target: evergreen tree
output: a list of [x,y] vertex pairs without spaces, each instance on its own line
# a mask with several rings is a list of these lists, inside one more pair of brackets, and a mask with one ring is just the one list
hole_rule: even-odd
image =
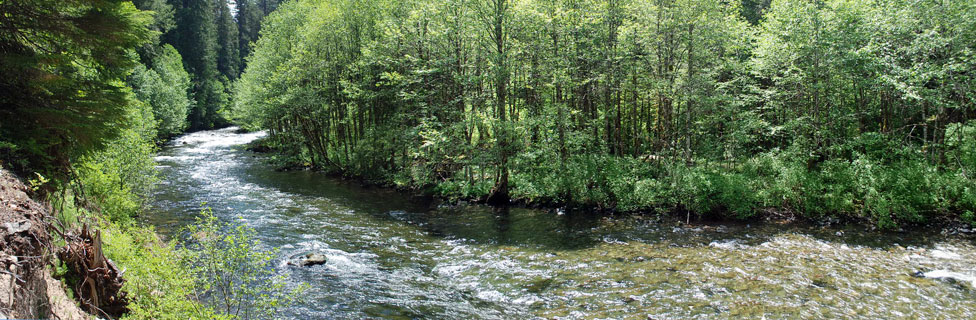
[[257,5],[255,0],[239,0],[236,2],[237,8],[237,13],[236,18],[239,38],[238,40],[240,61],[238,70],[243,71],[245,64],[245,59],[250,55],[251,49],[251,44],[258,39],[261,23],[264,13]]
[[220,73],[225,77],[226,81],[232,81],[236,80],[239,74],[240,61],[239,50],[239,34],[238,27],[231,12],[229,4],[226,0],[216,0],[217,4],[217,40],[218,46],[217,63],[217,67]]
[[224,90],[224,86],[219,79],[220,73],[217,66],[218,55],[217,16],[218,9],[214,0],[186,0],[172,3],[177,9],[177,28],[166,36],[167,42],[173,44],[183,57],[185,67],[191,75],[193,83],[193,97],[196,102],[189,115],[190,129],[206,129],[220,125],[222,121],[217,113],[226,102],[227,96]]
[[153,34],[147,27],[153,22],[149,13],[138,10],[131,2],[115,0],[94,1],[28,0],[0,1],[0,112],[0,151],[6,168],[10,165],[46,174],[64,174],[71,160],[98,149],[115,136],[132,101],[123,81],[136,62],[132,50],[150,40]]
[[151,30],[156,31],[156,33],[151,41],[140,47],[138,51],[140,55],[141,61],[144,65],[150,65],[159,53],[161,48],[160,37],[176,27],[175,12],[174,7],[165,1],[167,0],[134,0],[133,3],[138,9],[151,12],[153,16],[153,23],[149,26]]

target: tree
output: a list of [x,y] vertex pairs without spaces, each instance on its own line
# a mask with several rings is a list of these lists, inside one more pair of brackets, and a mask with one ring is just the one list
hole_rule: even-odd
[[238,25],[235,23],[234,18],[230,11],[230,7],[226,0],[217,0],[217,15],[216,19],[217,27],[217,41],[218,45],[217,60],[217,68],[220,72],[222,76],[226,78],[227,82],[236,80],[239,75],[239,70],[241,58],[240,54]]
[[174,8],[164,0],[136,0],[132,2],[138,9],[151,12],[153,17],[153,23],[149,25],[149,29],[156,32],[152,39],[139,48],[140,57],[143,64],[150,65],[159,53],[158,50],[162,48],[160,42],[160,36],[172,30],[176,27],[175,12]]
[[214,0],[189,0],[172,3],[177,11],[177,28],[166,35],[166,42],[172,44],[183,57],[185,67],[190,74],[193,85],[193,100],[196,102],[190,112],[189,119],[189,128],[195,130],[212,128],[222,124],[222,120],[217,112],[227,103],[228,98],[221,81],[217,63],[218,55],[217,21],[216,16],[218,9]]
[[238,43],[239,47],[238,51],[240,58],[238,70],[243,72],[245,64],[245,59],[251,54],[251,45],[258,39],[260,30],[261,22],[265,14],[257,5],[256,0],[236,0],[237,10],[236,18],[238,33]]
[[139,10],[128,1],[78,1],[17,0],[0,2],[0,69],[4,75],[0,81],[0,136],[8,149],[4,161],[22,170],[31,170],[55,177],[65,177],[70,160],[98,149],[107,141],[118,135],[119,124],[125,121],[125,111],[133,102],[122,81],[135,64],[131,50],[149,41],[154,34],[147,28],[153,20],[150,14]]
[[155,120],[158,125],[158,138],[169,138],[183,132],[187,126],[187,119],[192,103],[188,96],[191,85],[189,74],[184,70],[181,56],[172,46],[164,45],[159,55],[148,69],[144,66],[137,66],[130,80],[137,99],[146,103],[151,107]]
[[947,208],[961,213],[975,206],[959,177],[968,152],[962,146],[973,111],[974,32],[971,1],[725,0],[552,0],[430,1],[347,0],[322,3],[307,0],[287,2],[265,20],[247,67],[235,89],[235,105],[227,110],[228,118],[251,129],[269,129],[269,142],[287,155],[288,162],[407,187],[423,188],[454,197],[477,198],[500,204],[514,198],[535,202],[591,205],[627,210],[654,210],[747,217],[766,207],[814,216],[828,214],[871,217],[885,227],[897,220],[919,221]]
[[508,166],[510,142],[507,114],[509,106],[507,102],[509,75],[507,42],[509,37],[508,32],[509,9],[510,5],[507,0],[492,0],[481,14],[486,26],[486,33],[489,37],[494,49],[492,57],[493,64],[495,95],[495,105],[498,122],[496,126],[496,147],[499,158],[499,172],[494,186],[488,198],[489,202],[498,203],[506,203],[509,199],[509,170]]

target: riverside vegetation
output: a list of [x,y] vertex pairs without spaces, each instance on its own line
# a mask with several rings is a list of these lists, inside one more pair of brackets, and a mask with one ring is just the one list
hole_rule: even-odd
[[407,188],[422,188],[447,197],[480,199],[496,203],[566,204],[626,211],[656,211],[744,219],[763,213],[794,217],[853,220],[888,228],[951,221],[974,223],[976,150],[976,72],[976,1],[836,0],[721,1],[717,0],[507,0],[473,1],[298,0],[285,3],[267,19],[225,115],[248,130],[268,129],[267,145],[278,150],[278,160]]
[[[51,204],[50,233],[62,235],[84,224],[100,229],[105,256],[113,260],[124,273],[122,316],[99,310],[89,310],[93,315],[141,319],[239,319],[268,318],[297,295],[269,272],[271,252],[263,251],[246,227],[216,220],[205,211],[197,224],[187,231],[195,236],[164,243],[153,230],[136,223],[158,178],[153,155],[162,142],[188,129],[206,129],[222,123],[216,112],[229,98],[227,90],[242,62],[237,51],[252,41],[261,18],[275,7],[275,1],[236,1],[240,19],[232,18],[227,0],[174,1],[154,0],[121,1],[117,0],[89,1],[16,0],[0,2],[0,113],[0,166],[30,180],[34,198]],[[55,270],[79,299],[87,299],[81,288],[80,276],[59,263]],[[64,240],[55,240],[54,245],[64,245]],[[97,299],[90,303],[101,307]]]
[[160,144],[182,132],[237,124],[249,130],[267,130],[277,160],[402,187],[421,188],[450,198],[475,198],[497,203],[565,204],[625,211],[657,211],[747,219],[765,212],[818,219],[838,216],[889,228],[943,222],[976,223],[976,120],[976,1],[843,0],[492,0],[488,1],[298,0],[236,0],[155,0],[7,0],[0,7],[0,166],[30,180],[36,198],[50,203],[62,232],[82,221],[102,229],[106,255],[125,269],[128,318],[253,318],[268,316],[295,297],[294,291],[264,272],[273,254],[260,250],[245,227],[221,222],[205,212],[186,237],[167,243],[136,222],[158,179],[153,156]]

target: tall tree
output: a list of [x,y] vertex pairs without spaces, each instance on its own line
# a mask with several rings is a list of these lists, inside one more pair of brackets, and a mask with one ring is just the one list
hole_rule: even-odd
[[507,96],[510,72],[508,64],[508,26],[510,3],[506,0],[493,0],[483,9],[482,18],[486,28],[486,33],[489,37],[492,44],[493,53],[492,57],[494,77],[496,115],[498,122],[495,126],[496,132],[496,147],[499,159],[498,169],[499,173],[494,186],[488,198],[489,202],[504,203],[509,200],[509,179],[510,175],[508,166],[510,145]]
[[189,114],[190,129],[207,129],[219,125],[222,120],[216,111],[221,109],[227,101],[227,96],[223,84],[219,79],[220,72],[217,67],[218,47],[216,16],[218,9],[214,0],[187,0],[171,2],[177,9],[177,28],[166,36],[167,42],[173,44],[183,57],[186,69],[191,74],[193,83],[193,96],[196,103]]
[[245,63],[245,59],[250,55],[252,43],[258,40],[259,33],[262,19],[265,15],[263,11],[257,6],[257,0],[236,0],[237,11],[236,18],[238,33],[238,43],[239,47],[238,52],[240,59],[238,70],[240,71],[244,70]]
[[131,50],[151,40],[153,33],[147,28],[153,21],[149,13],[138,10],[131,2],[110,0],[100,1],[13,0],[0,2],[0,84],[0,151],[6,164],[19,169],[28,168],[46,175],[65,174],[70,161],[100,148],[106,141],[116,136],[126,110],[132,102],[123,81],[135,63]]
[[217,67],[220,73],[229,81],[233,81],[238,78],[241,58],[240,59],[239,35],[238,26],[231,12],[228,0],[215,0],[217,3],[217,13],[216,20],[217,26],[216,30],[218,47],[217,56]]
[[138,9],[151,12],[153,16],[153,23],[148,27],[157,33],[152,37],[152,41],[148,42],[139,48],[138,52],[140,53],[141,60],[144,65],[150,65],[160,52],[160,36],[172,30],[176,27],[175,12],[174,8],[165,0],[136,0],[132,2]]

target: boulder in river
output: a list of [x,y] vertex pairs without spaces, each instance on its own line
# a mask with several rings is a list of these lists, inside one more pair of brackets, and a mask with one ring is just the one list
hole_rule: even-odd
[[303,267],[308,267],[312,266],[325,264],[328,260],[326,256],[322,254],[318,253],[309,253],[304,255],[300,258],[289,262],[290,265],[298,266]]

